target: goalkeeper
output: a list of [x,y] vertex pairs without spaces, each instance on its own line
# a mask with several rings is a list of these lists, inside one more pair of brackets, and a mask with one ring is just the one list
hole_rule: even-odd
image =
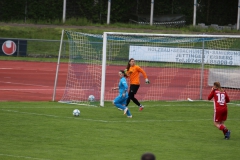
[[147,77],[146,73],[145,72],[142,68],[137,65],[135,65],[135,62],[133,58],[131,58],[128,63],[127,68],[124,70],[128,77],[129,77],[130,81],[130,83],[129,96],[127,100],[126,107],[127,107],[131,100],[139,107],[139,111],[142,111],[144,107],[144,106],[140,104],[138,100],[135,98],[135,94],[136,94],[140,86],[140,78],[139,80],[140,73],[144,76],[146,84],[149,84],[150,82]]
[[112,90],[119,90],[119,95],[113,100],[113,104],[119,109],[124,111],[124,116],[126,113],[128,118],[132,118],[132,116],[128,108],[128,107],[124,106],[126,105],[126,101],[128,97],[127,88],[128,90],[127,80],[126,82],[125,76],[126,76],[123,70],[120,70],[119,73],[120,79],[118,87],[113,88]]

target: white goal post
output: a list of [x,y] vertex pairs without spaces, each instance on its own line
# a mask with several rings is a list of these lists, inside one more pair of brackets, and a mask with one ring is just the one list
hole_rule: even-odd
[[196,100],[200,100],[205,99],[209,92],[214,81],[219,81],[224,88],[228,91],[229,95],[232,100],[239,100],[240,94],[240,36],[236,35],[206,35],[170,34],[131,33],[111,32],[104,32],[103,35],[82,33],[69,31],[65,31],[69,42],[69,68],[65,91],[63,96],[60,102],[79,104],[89,104],[88,97],[92,93],[95,97],[98,105],[103,106],[105,101],[111,101],[117,96],[117,92],[113,92],[110,88],[117,87],[119,79],[117,72],[126,68],[129,58],[134,58],[139,66],[145,70],[151,83],[150,85],[145,85],[143,77],[140,77],[141,81],[141,86],[136,96],[140,101],[179,100],[185,100],[189,98]]

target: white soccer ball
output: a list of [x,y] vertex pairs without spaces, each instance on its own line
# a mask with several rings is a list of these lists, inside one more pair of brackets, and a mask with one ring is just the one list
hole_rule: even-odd
[[95,101],[95,97],[93,95],[89,95],[88,100],[91,102]]
[[73,116],[79,116],[80,114],[80,110],[76,109],[74,109],[73,112]]

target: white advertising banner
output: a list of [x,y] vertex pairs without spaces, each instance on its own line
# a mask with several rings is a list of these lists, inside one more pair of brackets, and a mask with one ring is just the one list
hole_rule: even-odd
[[[150,61],[165,62],[170,62],[189,63],[202,63],[202,54],[203,50],[201,49],[179,48],[159,47],[143,46],[130,46],[129,51],[129,58],[133,58],[136,60]],[[218,50],[213,50],[205,49],[204,52],[204,63],[207,64],[228,65],[240,65],[240,51]]]

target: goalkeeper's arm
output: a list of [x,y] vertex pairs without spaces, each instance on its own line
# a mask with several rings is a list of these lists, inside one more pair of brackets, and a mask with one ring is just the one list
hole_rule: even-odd
[[118,90],[120,88],[118,87],[114,87],[116,88],[112,88],[112,90]]
[[142,73],[145,79],[145,83],[148,84],[150,84],[150,81],[148,80],[146,72],[140,67],[138,65],[138,71]]

